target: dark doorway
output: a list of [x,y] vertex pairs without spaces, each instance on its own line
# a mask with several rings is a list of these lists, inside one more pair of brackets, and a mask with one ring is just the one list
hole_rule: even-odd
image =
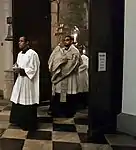
[[16,58],[19,51],[18,48],[18,38],[23,35],[25,35],[30,39],[32,46],[32,47],[39,55],[41,63],[40,80],[40,101],[42,102],[47,100],[50,99],[51,95],[51,89],[50,76],[48,70],[48,59],[50,54],[51,48],[51,37],[50,39],[51,33],[51,26],[50,7],[50,1],[48,0],[31,0],[27,1],[21,0],[13,0],[13,25],[14,45],[14,61],[16,61]]

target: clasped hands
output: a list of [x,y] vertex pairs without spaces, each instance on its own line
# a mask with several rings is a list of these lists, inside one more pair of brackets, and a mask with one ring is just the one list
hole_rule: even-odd
[[61,59],[62,61],[66,63],[68,60],[65,54]]
[[13,66],[13,72],[19,74],[21,75],[19,76],[26,76],[25,70],[17,66]]
[[15,73],[19,73],[18,74],[21,72],[21,68],[13,68],[13,72]]

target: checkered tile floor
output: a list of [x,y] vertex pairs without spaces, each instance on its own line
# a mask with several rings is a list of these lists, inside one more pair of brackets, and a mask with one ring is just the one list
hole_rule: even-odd
[[0,137],[1,135],[0,142],[0,150],[112,150],[110,146],[108,145],[102,145],[90,143],[87,140],[87,128],[88,130],[87,121],[87,114],[85,111],[81,112],[78,112],[74,118],[66,119],[68,118],[52,118],[46,114],[47,110],[47,106],[42,106],[38,108],[38,120],[39,126],[38,130],[34,132],[30,132],[24,131],[15,126],[9,124],[9,118],[11,106],[8,101],[1,100],[0,103]]

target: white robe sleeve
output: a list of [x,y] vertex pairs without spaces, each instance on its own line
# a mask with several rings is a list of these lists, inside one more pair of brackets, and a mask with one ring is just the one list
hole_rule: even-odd
[[17,65],[19,65],[20,53],[18,53],[17,58],[17,62],[16,60]]
[[33,78],[35,75],[38,69],[40,64],[38,56],[35,54],[31,54],[31,56],[29,58],[25,68],[24,67],[25,72],[31,81],[32,78],[33,80]]

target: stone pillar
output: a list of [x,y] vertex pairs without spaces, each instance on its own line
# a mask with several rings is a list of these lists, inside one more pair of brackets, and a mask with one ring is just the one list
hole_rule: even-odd
[[58,17],[57,14],[57,2],[55,1],[54,0],[51,4],[51,42],[52,50],[57,44],[57,37],[55,36],[56,30],[58,26],[57,17]]
[[5,83],[4,86],[4,98],[5,100],[9,100],[11,96],[11,94],[14,82],[14,75],[13,70],[5,70],[4,73],[4,78],[5,76],[4,83]]
[[[10,99],[12,89],[14,82],[14,75],[12,70],[13,62],[13,42],[11,41],[5,41],[4,44],[5,42],[4,47],[4,71],[5,69],[4,74],[4,89],[3,91],[4,95],[4,99]],[[5,39],[8,33],[8,25],[6,19],[11,16],[12,18],[12,0],[4,0],[4,5],[5,21]]]

